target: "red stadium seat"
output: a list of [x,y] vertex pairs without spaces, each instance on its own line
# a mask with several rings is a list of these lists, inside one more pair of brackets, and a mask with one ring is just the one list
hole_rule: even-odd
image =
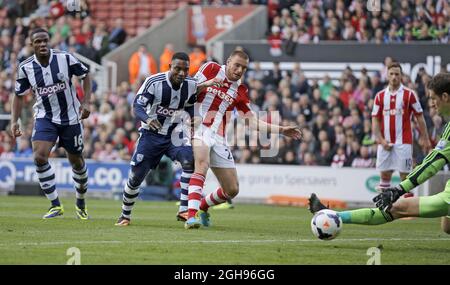
[[129,36],[134,37],[137,33],[137,29],[133,27],[129,27],[125,28],[125,30]]
[[109,11],[110,9],[109,3],[98,3],[96,6],[96,10],[99,11]]
[[177,10],[179,6],[178,3],[174,2],[170,3],[172,2],[168,2],[164,4],[165,9],[168,10]]
[[160,19],[164,18],[165,14],[165,11],[163,10],[153,10],[151,14],[152,19],[153,18],[157,18]]
[[109,8],[112,12],[113,10],[118,11],[123,11],[124,7],[122,3],[116,3],[112,2],[109,7],[111,8]]
[[150,18],[152,13],[150,10],[138,10],[137,13],[137,18],[141,18],[145,19],[146,18]]
[[96,18],[101,20],[108,19],[109,17],[109,12],[107,11],[98,11],[95,16]]
[[110,10],[109,16],[112,18],[122,18],[123,14],[123,11],[121,10],[112,10],[111,12]]

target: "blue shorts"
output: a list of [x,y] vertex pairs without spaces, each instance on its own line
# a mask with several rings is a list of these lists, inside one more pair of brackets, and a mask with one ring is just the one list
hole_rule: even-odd
[[35,123],[32,136],[32,141],[43,141],[56,142],[59,137],[58,147],[62,147],[68,152],[72,154],[78,154],[82,153],[84,145],[83,142],[83,131],[81,123],[74,125],[62,125],[56,124],[45,118],[35,119]]
[[157,134],[145,129],[141,129],[139,138],[132,158],[130,164],[133,166],[137,166],[143,164],[150,169],[154,169],[159,163],[163,155],[168,156],[171,160],[180,162],[187,161],[193,161],[193,156],[192,147],[186,144],[178,146],[172,145],[171,136],[164,136]]

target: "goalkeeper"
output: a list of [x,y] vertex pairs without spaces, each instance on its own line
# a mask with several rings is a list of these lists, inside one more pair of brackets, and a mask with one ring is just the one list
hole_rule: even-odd
[[[429,218],[442,217],[441,227],[445,233],[450,234],[450,178],[447,182],[444,191],[432,196],[416,197],[398,199],[403,195],[407,193],[433,176],[446,165],[450,163],[450,121],[446,126],[439,142],[433,151],[427,155],[422,164],[418,166],[397,186],[384,189],[373,200],[378,208],[371,209],[369,208],[338,212],[344,223],[374,225],[383,224],[404,217],[418,217]],[[432,78],[427,87],[432,104],[432,108],[437,108],[440,115],[445,119],[450,115],[450,73],[440,73]],[[310,198],[310,211],[314,213],[322,209],[326,208],[320,201],[314,193]]]

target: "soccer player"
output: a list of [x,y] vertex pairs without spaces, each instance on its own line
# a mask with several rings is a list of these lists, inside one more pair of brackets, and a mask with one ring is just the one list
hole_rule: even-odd
[[139,187],[149,172],[158,165],[163,155],[167,155],[171,159],[180,162],[183,170],[181,178],[181,200],[179,212],[176,217],[180,220],[186,221],[187,208],[188,182],[194,170],[194,164],[192,150],[188,139],[180,139],[180,133],[174,130],[183,119],[183,115],[187,113],[192,117],[194,112],[194,104],[197,98],[197,91],[216,83],[211,80],[199,85],[193,78],[187,77],[189,69],[189,56],[185,53],[174,53],[169,67],[169,71],[151,76],[146,79],[136,94],[133,105],[134,114],[141,121],[140,136],[130,163],[131,169],[128,180],[124,188],[123,197],[122,213],[117,222],[116,226],[129,226],[131,218],[131,212],[139,193]]
[[[422,164],[417,166],[400,184],[394,187],[384,188],[380,194],[376,196],[373,200],[378,208],[369,208],[350,211],[338,212],[344,223],[372,225],[383,224],[400,218],[409,217],[418,217],[429,218],[442,217],[441,227],[445,233],[450,234],[450,180],[447,181],[444,191],[431,196],[419,197],[399,198],[427,180],[433,176],[447,164],[450,162],[450,123],[447,123],[440,140],[432,152],[427,155]],[[450,115],[450,73],[439,73],[431,79],[427,86],[433,109],[437,108],[440,115],[445,117]],[[322,209],[326,208],[320,201],[314,193],[310,198],[310,210],[314,213]]]
[[372,128],[378,145],[376,167],[381,173],[380,188],[387,188],[391,186],[391,180],[394,169],[400,172],[401,181],[405,179],[407,175],[412,169],[412,136],[411,121],[413,113],[416,118],[420,132],[422,146],[428,152],[431,148],[431,144],[429,139],[425,121],[423,115],[423,110],[417,97],[412,90],[407,88],[401,84],[402,69],[398,62],[391,62],[387,68],[387,75],[389,83],[388,87],[376,94],[373,107],[372,116]]
[[[64,209],[59,199],[55,186],[55,172],[47,160],[51,150],[59,138],[58,145],[66,150],[68,159],[72,167],[74,184],[76,192],[76,214],[79,219],[85,220],[89,218],[86,207],[84,196],[88,187],[88,177],[86,163],[82,156],[83,144],[83,132],[80,120],[87,118],[90,114],[88,106],[91,94],[91,83],[87,68],[71,54],[49,48],[49,34],[45,29],[37,28],[32,31],[30,35],[31,43],[34,50],[34,55],[23,61],[18,67],[12,113],[11,130],[14,138],[22,135],[18,121],[22,109],[24,96],[31,87],[37,102],[33,105],[35,122],[32,137],[33,155],[40,186],[51,203],[51,207],[42,218],[47,219],[63,215]],[[75,90],[71,80],[74,75],[83,80],[84,97],[80,103]]]
[[[301,130],[296,126],[290,126],[286,127],[270,124],[256,118],[249,105],[248,90],[246,86],[241,83],[241,79],[247,69],[249,62],[249,56],[244,52],[236,49],[228,58],[226,64],[222,66],[213,62],[206,62],[195,75],[198,84],[215,78],[220,82],[220,86],[214,85],[199,93],[196,115],[198,114],[201,122],[195,126],[194,135],[192,140],[195,164],[195,171],[190,180],[189,185],[188,219],[185,223],[186,230],[210,225],[208,208],[225,202],[228,198],[233,198],[238,194],[239,190],[237,174],[233,157],[226,143],[225,132],[227,121],[231,118],[230,113],[235,108],[245,117],[250,120],[250,125],[259,129],[266,129],[271,133],[279,133],[297,139],[301,139]],[[210,167],[222,186],[202,199],[202,190],[207,172]]]

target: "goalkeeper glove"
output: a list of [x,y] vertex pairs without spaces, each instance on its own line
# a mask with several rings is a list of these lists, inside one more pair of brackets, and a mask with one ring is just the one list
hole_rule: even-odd
[[378,208],[383,211],[388,211],[392,206],[392,204],[396,202],[400,197],[406,193],[400,185],[396,185],[398,186],[382,189],[382,192],[373,198],[373,201]]

